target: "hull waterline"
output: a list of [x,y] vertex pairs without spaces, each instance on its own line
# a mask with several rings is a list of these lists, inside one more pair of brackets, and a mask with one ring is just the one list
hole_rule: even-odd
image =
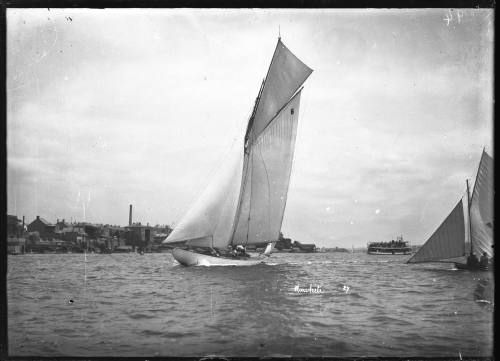
[[185,250],[178,248],[172,249],[172,255],[174,259],[184,266],[250,266],[264,263],[264,257],[258,257],[247,259],[243,259],[219,257],[201,254],[194,252]]
[[479,267],[481,266],[472,267],[466,264],[460,263],[455,262],[454,264],[456,269],[462,270],[477,271],[490,271],[490,267]]

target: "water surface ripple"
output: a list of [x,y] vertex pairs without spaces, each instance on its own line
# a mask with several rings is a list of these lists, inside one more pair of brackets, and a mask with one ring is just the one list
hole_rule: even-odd
[[[66,356],[197,356],[213,354],[231,356],[455,356],[491,356],[493,345],[493,274],[453,270],[449,264],[406,265],[407,256],[372,256],[360,253],[273,254],[268,265],[249,267],[200,267],[186,268],[176,264],[171,255],[164,254],[88,254],[86,264],[83,254],[32,254],[8,257],[8,330],[10,355]],[[294,289],[297,285],[303,288],[321,286],[322,294],[295,293]]]

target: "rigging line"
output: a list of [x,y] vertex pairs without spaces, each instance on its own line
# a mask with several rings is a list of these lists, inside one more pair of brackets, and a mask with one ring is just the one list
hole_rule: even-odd
[[244,151],[243,166],[242,173],[242,177],[240,185],[240,190],[235,215],[233,219],[233,223],[232,228],[230,239],[230,244],[234,246],[234,236],[236,232],[239,221],[241,214],[241,207],[243,200],[244,193],[246,189],[246,182],[245,182],[248,172],[248,155]]
[[270,120],[267,124],[257,136],[254,142],[258,139],[263,132],[267,129],[276,118],[283,109],[300,93],[304,87],[300,85],[302,85],[305,81],[307,77],[292,94],[293,94],[287,102],[276,112],[274,116],[272,116]]
[[[299,108],[299,112],[297,114],[297,123],[296,127],[295,134],[299,133],[298,129],[299,125],[298,119],[304,119],[307,107],[308,101],[308,97],[304,96],[303,106],[300,106],[300,101],[298,104]],[[292,155],[291,165],[290,174],[289,180],[290,180],[292,171],[293,171],[295,162],[295,158],[294,155],[295,151],[296,135],[295,138],[293,145],[294,152]],[[293,121],[294,123],[293,116],[291,121],[292,125],[292,134],[293,132]]]
[[247,227],[247,231],[246,244],[247,246],[248,242],[250,226],[251,210],[252,198],[253,172],[254,154],[253,150],[251,153],[251,157],[250,178],[250,186],[249,203],[248,222]]
[[268,187],[268,208],[267,206],[268,212],[268,226],[270,230],[271,226],[270,228],[271,223],[271,218],[270,214],[271,210],[270,204],[271,198],[271,193],[269,177],[266,164],[262,154],[262,143],[260,143],[259,152],[264,168],[266,174],[266,178]]
[[299,95],[304,87],[299,87],[301,88],[297,91],[295,93],[278,111],[271,119],[269,123],[263,128],[259,135],[256,136],[254,143],[259,140],[264,133],[276,120],[280,113],[281,112]]
[[469,185],[468,180],[466,180],[467,188],[467,205],[468,225],[468,232],[470,245],[470,249],[471,255],[473,252],[472,231],[472,225],[470,211],[471,199],[469,189]]
[[[228,146],[226,146],[224,151],[204,178],[204,182],[198,187],[198,191],[194,194],[184,206],[184,207],[179,206],[176,213],[174,217],[174,224],[176,224],[182,216],[186,215],[188,209],[194,202],[200,198],[202,194],[207,188],[212,180],[212,178],[218,170],[220,170],[221,166],[227,159],[237,140],[237,135],[240,129],[238,124],[236,124],[233,129],[233,133],[228,142],[232,143]],[[195,186],[192,186],[188,193],[192,193]]]
[[251,134],[251,130],[253,126],[253,123],[258,106],[259,105],[263,89],[266,79],[263,79],[261,86],[259,90],[258,95],[255,101],[253,109],[250,116],[248,120],[247,128],[245,134],[244,143],[244,147],[246,150],[247,146],[247,143],[250,139]]
[[[234,245],[234,236],[236,232],[239,221],[241,214],[241,207],[246,186],[246,182],[245,182],[248,172],[249,160],[248,162],[249,152],[247,154],[246,137],[245,137],[243,147],[243,165],[242,174],[238,199],[235,214],[233,218],[233,221],[231,235],[229,241],[230,245]],[[255,109],[255,107],[252,111],[252,115]],[[250,122],[250,119],[247,121]]]
[[[467,214],[462,216],[466,216],[466,219],[465,219],[470,226],[470,222],[469,203],[468,190],[464,190],[466,191],[463,191],[461,196],[460,199],[462,202],[462,207],[468,206],[467,207],[467,209],[464,208],[464,212],[467,212]],[[468,240],[472,245],[471,238],[471,233],[469,229],[469,234]],[[464,256],[465,254],[465,244],[467,241],[466,237],[464,235]],[[464,221],[464,223],[464,234],[466,231],[465,229],[466,225]],[[467,195],[467,200],[468,201],[464,202],[464,197],[466,197]]]
[[484,147],[482,152],[478,168],[476,174],[474,185],[471,194],[470,203],[472,203],[472,195],[473,195],[476,188],[476,185],[478,180],[479,172],[481,168],[481,165],[483,161],[484,153]]
[[246,183],[245,181],[248,171],[248,155],[250,154],[250,150],[247,154],[247,148],[248,150],[251,144],[247,144],[252,134],[251,134],[254,116],[262,93],[266,78],[264,78],[260,88],[253,108],[250,114],[243,142],[243,163],[242,176],[240,186],[240,190],[237,203],[235,215],[233,219],[233,223],[232,228],[230,239],[230,244],[234,246],[234,237],[238,224],[241,214],[242,196],[243,198],[246,187]]
[[[279,44],[291,53],[291,51],[281,42],[281,38],[279,38],[276,46],[274,54],[265,77],[264,80],[264,84],[263,84],[261,93],[263,93],[266,87],[267,83],[266,81],[270,72],[273,63],[277,54],[278,50]],[[293,90],[291,98],[294,98],[300,90],[299,90],[304,82],[308,79],[311,74],[312,74],[313,70],[311,69],[306,65],[307,68],[311,71],[299,85]],[[286,105],[286,103],[283,107],[278,110],[276,114],[272,117],[271,118],[269,122],[263,130],[265,129]]]
[[[221,221],[221,217],[222,218],[219,214],[219,218],[218,216],[214,229],[213,227],[214,231],[214,234],[216,229],[217,231],[218,226]],[[213,243],[213,234],[212,237],[212,248],[214,248]],[[234,141],[233,144],[234,146]],[[232,174],[232,171],[231,172]]]
[[236,206],[236,210],[233,219],[232,229],[230,239],[230,244],[234,246],[234,237],[240,220],[241,214],[241,210],[243,199],[246,189],[246,181],[248,173],[249,165],[249,158],[251,150],[247,153],[247,149],[244,144],[243,151],[243,164],[242,175],[241,179],[237,205]]
[[279,38],[276,45],[273,55],[264,79],[260,88],[252,114],[251,118],[249,120],[247,130],[245,136],[245,149],[247,148],[246,146],[247,140],[251,141],[250,137],[250,133],[253,126],[253,123],[254,117],[257,111],[258,104],[260,101],[260,97],[263,92],[266,85],[266,81],[270,72],[272,66],[278,53],[279,45],[281,42],[280,38]]
[[[291,129],[290,138],[291,140],[290,145],[291,153],[290,170],[288,175],[288,179],[287,186],[285,191],[284,200],[283,211],[281,215],[280,226],[280,231],[281,229],[284,217],[288,195],[289,186],[291,177],[292,170],[294,162],[294,156],[295,142],[297,130],[294,125],[295,120],[294,120],[292,115],[290,116],[291,120]],[[296,122],[298,125],[298,117],[299,115],[297,113],[297,118]],[[300,108],[300,102],[299,105],[299,110]],[[295,134],[294,132],[295,129]]]

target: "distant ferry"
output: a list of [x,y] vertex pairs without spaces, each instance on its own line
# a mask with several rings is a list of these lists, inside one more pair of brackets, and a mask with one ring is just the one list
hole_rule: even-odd
[[399,236],[396,241],[393,240],[389,242],[372,242],[368,243],[368,247],[367,252],[369,254],[390,255],[401,254],[412,254],[412,249],[408,242],[404,241],[402,236]]

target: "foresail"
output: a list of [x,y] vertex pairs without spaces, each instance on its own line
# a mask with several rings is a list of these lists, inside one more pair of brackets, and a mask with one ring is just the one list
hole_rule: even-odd
[[214,178],[209,186],[198,200],[175,227],[169,236],[163,243],[174,243],[185,241],[187,245],[193,246],[204,247],[225,248],[229,244],[232,231],[232,227],[238,201],[240,189],[242,158],[238,148],[238,153],[234,153],[226,165],[218,175],[219,176]]
[[295,144],[300,102],[300,90],[269,124],[251,145],[249,153],[245,156],[244,169],[245,177],[242,184],[240,207],[235,219],[235,229],[232,243],[245,245],[263,243],[277,240],[281,226],[286,202]]
[[254,139],[258,137],[280,110],[290,99],[313,71],[299,59],[280,41],[279,39],[266,77],[255,113],[247,133]]
[[408,263],[415,263],[437,261],[460,257],[465,255],[465,232],[464,209],[462,199],[439,227],[431,236],[423,246],[408,261]]
[[490,258],[493,256],[493,227],[494,223],[493,212],[494,191],[493,184],[493,158],[483,151],[471,199],[470,209],[471,227],[471,234],[473,251],[478,255],[486,252]]

